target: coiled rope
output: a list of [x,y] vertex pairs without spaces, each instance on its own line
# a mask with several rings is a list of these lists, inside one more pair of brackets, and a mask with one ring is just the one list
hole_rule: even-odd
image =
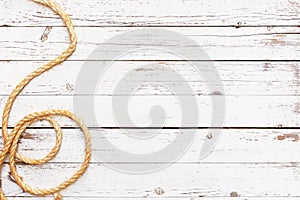
[[[35,2],[50,8],[62,18],[68,30],[70,38],[70,46],[56,58],[48,63],[36,69],[23,79],[15,88],[12,92],[7,101],[3,112],[2,121],[2,133],[4,140],[4,146],[0,154],[0,166],[2,167],[7,154],[9,154],[9,163],[11,174],[17,184],[21,187],[23,191],[30,193],[33,195],[39,196],[54,195],[55,200],[61,200],[62,198],[60,191],[74,183],[87,169],[91,156],[91,145],[89,131],[83,122],[71,112],[64,110],[48,110],[40,112],[35,112],[26,116],[16,124],[12,131],[8,134],[8,126],[9,116],[13,106],[13,104],[19,94],[32,80],[57,65],[65,61],[75,51],[77,39],[72,22],[68,14],[55,3],[50,0],[32,0]],[[16,168],[16,159],[32,165],[40,165],[49,161],[55,157],[60,148],[62,140],[62,131],[58,123],[53,118],[53,116],[64,116],[70,118],[78,124],[82,131],[85,137],[85,158],[79,170],[69,179],[55,187],[48,189],[44,189],[34,188],[25,183],[18,174]],[[40,159],[32,159],[21,155],[17,152],[18,142],[22,134],[27,127],[39,120],[46,120],[52,125],[56,133],[56,143],[48,155]],[[0,189],[0,196],[1,200],[7,200],[1,187]]]

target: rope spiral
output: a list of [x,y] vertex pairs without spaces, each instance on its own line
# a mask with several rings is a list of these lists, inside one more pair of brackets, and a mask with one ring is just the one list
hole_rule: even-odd
[[[15,100],[22,90],[35,78],[59,64],[65,61],[75,51],[77,39],[72,22],[68,14],[54,2],[50,0],[32,0],[35,2],[50,8],[62,18],[68,30],[70,39],[70,44],[68,48],[52,61],[36,69],[23,79],[14,89],[8,99],[4,108],[2,119],[2,133],[4,140],[4,146],[0,154],[0,167],[2,168],[7,154],[9,154],[9,163],[11,174],[15,181],[20,187],[24,191],[32,194],[38,196],[54,195],[54,200],[61,200],[62,198],[60,191],[74,183],[86,170],[89,164],[91,157],[91,146],[90,137],[88,129],[80,119],[71,112],[64,110],[48,110],[40,112],[35,112],[26,116],[18,122],[11,132],[8,134],[8,123],[10,114]],[[27,164],[36,165],[40,165],[49,161],[55,157],[59,150],[62,142],[62,131],[60,126],[53,118],[53,116],[63,116],[69,118],[77,123],[81,129],[85,138],[85,158],[80,168],[72,177],[55,187],[48,189],[40,189],[31,187],[22,180],[16,169],[16,159],[17,159]],[[52,125],[56,133],[56,144],[48,154],[44,158],[38,159],[32,159],[21,155],[17,152],[18,144],[22,134],[29,125],[39,120],[46,120]],[[0,200],[7,200],[1,187],[0,190]]]

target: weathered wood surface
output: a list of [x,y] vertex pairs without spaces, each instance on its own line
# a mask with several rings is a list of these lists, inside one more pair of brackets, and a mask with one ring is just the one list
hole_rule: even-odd
[[[192,200],[190,199],[197,200],[218,200],[221,198],[219,197],[214,198],[212,197],[207,197],[209,198],[201,197],[197,197],[187,198],[183,197],[179,198],[167,197],[158,197],[162,200]],[[65,199],[74,200],[92,200],[96,199],[115,200],[120,200],[129,199],[127,198],[100,198],[96,196],[82,197],[78,196],[76,197],[65,197]],[[280,199],[285,200],[298,200],[298,198],[296,197],[251,197],[247,197],[247,199],[256,200],[276,200]],[[41,199],[41,197],[18,197],[12,196],[14,197],[10,197],[10,199],[17,200],[29,200],[33,199],[33,200],[37,199]],[[245,197],[236,197],[237,192],[232,192],[232,196],[235,197],[234,200],[245,200]],[[53,200],[53,197],[43,197],[43,200]],[[232,197],[221,197],[222,199],[227,200],[232,200]],[[159,198],[149,198],[147,196],[147,199],[152,200],[157,200]],[[139,200],[143,200],[146,198],[135,198],[133,199]]]
[[[200,151],[209,131],[205,129],[195,131],[195,138],[191,139],[185,138],[189,142],[193,142],[186,153],[176,162],[181,163],[187,163],[205,165],[205,163],[230,163],[234,164],[241,163],[298,163],[300,151],[299,140],[300,136],[298,130],[264,129],[254,129],[250,130],[244,129],[237,129],[235,130],[229,129],[222,130],[220,139],[217,145],[210,155],[201,161],[199,158]],[[91,130],[93,152],[100,152],[104,156],[118,153],[116,148],[126,149],[131,152],[138,152],[145,153],[162,149],[173,142],[174,138],[182,133],[178,130],[168,129],[160,130],[155,138],[148,140],[140,140],[132,138],[123,133],[131,129],[122,130],[114,129],[100,129],[96,128]],[[24,134],[19,146],[19,152],[30,157],[36,158],[41,157],[50,151],[55,142],[54,132],[48,129],[28,129]],[[60,163],[79,163],[84,156],[84,145],[81,133],[78,129],[64,129],[63,132],[64,135],[61,150],[55,159],[49,162]],[[144,159],[140,160],[134,159],[125,161],[127,163],[146,163],[159,162],[154,158],[151,160]],[[113,146],[107,149],[102,146],[106,141],[110,141]],[[124,162],[113,157],[109,162],[120,163]],[[92,161],[93,163],[106,162],[98,158]],[[146,130],[139,130],[142,135]],[[175,141],[176,144],[183,141]]]
[[[226,127],[274,127],[278,128],[291,127],[298,127],[300,122],[298,96],[226,96],[226,111],[225,120],[223,126]],[[195,110],[192,114],[199,114],[199,123],[188,123],[182,124],[181,118],[182,108],[178,101],[179,96],[155,96],[138,96],[132,97],[128,103],[129,115],[133,122],[136,126],[147,127],[151,121],[150,112],[153,107],[157,105],[162,107],[165,111],[167,117],[158,116],[157,120],[161,122],[165,121],[164,127],[211,127],[212,108],[211,97],[207,96],[192,96],[191,98],[197,102],[199,111]],[[47,109],[59,109],[74,110],[73,100],[74,96],[21,96],[15,103],[11,117],[10,125],[14,125],[19,120],[26,115],[36,111],[41,111]],[[126,127],[130,126],[126,120],[116,121],[115,116],[119,112],[112,109],[112,103],[114,96],[94,96],[94,103],[95,115],[97,118],[97,122],[90,121],[90,112],[83,112],[87,107],[81,106],[81,110],[76,107],[77,112],[81,112],[82,118],[86,119],[86,122],[89,127]],[[64,119],[60,120],[62,126],[72,127],[75,125]],[[0,97],[0,109],[3,109],[5,101],[8,97]],[[93,98],[93,96],[79,96],[78,99],[84,102],[86,99]],[[44,125],[49,126],[48,123],[37,124]],[[214,98],[223,98],[217,96]]]
[[[160,197],[158,198],[162,200],[192,200],[190,199],[197,200],[218,200],[221,198],[219,197],[215,197],[217,198],[211,197],[206,198],[204,197],[197,197],[187,198],[183,197],[179,198],[167,197]],[[247,197],[247,199],[256,200],[276,200],[280,199],[285,200],[298,200],[298,197],[251,197]],[[65,199],[74,200],[78,200],[102,199],[96,196],[82,197],[78,196],[76,197],[65,197]],[[39,199],[42,197],[18,197],[12,196],[14,197],[10,197],[10,199],[17,200],[24,200]],[[231,196],[235,197],[234,200],[245,200],[245,197],[236,197],[237,193],[233,191]],[[106,200],[123,200],[127,198],[125,198],[103,198]],[[232,197],[221,197],[222,199],[227,200],[232,200]],[[43,199],[48,200],[53,200],[53,197],[43,197]],[[139,200],[143,200],[146,198],[135,198],[133,199]],[[146,199],[153,200],[159,199],[157,198],[148,198]]]
[[[280,0],[272,1],[246,0],[236,1],[232,0],[205,2],[194,0],[145,0],[86,1],[56,0],[70,14],[75,25],[79,41],[76,53],[67,62],[33,81],[23,92],[16,102],[10,118],[10,127],[26,114],[45,109],[63,109],[74,110],[73,101],[74,95],[84,99],[94,95],[98,123],[92,123],[87,119],[87,124],[91,129],[93,152],[101,152],[104,156],[115,154],[109,162],[93,158],[91,166],[86,174],[74,185],[62,193],[65,199],[95,199],[118,200],[132,199],[209,200],[229,199],[246,200],[295,200],[300,198],[299,157],[300,153],[299,138],[300,107],[299,42],[300,3],[293,0]],[[0,2],[0,111],[13,88],[22,78],[34,69],[58,55],[68,44],[68,35],[60,19],[48,9],[29,1],[7,0]],[[177,56],[159,50],[136,51],[120,58],[111,65],[107,74],[94,93],[76,91],[76,79],[81,68],[86,62],[96,67],[126,46],[136,47],[150,44],[147,34],[135,40],[125,38],[121,43],[106,43],[107,40],[122,33],[142,29],[158,28],[177,32],[195,41],[209,56],[219,73],[225,92],[208,91],[207,84],[218,85],[217,80],[206,81],[191,69],[191,64],[204,60],[191,54],[187,54],[188,62]],[[116,85],[121,78],[132,70],[146,70],[149,64],[155,65],[155,72],[160,73],[164,67],[176,70],[192,89],[193,95],[180,91],[177,96],[190,96],[198,102],[200,120],[196,127],[188,127],[196,133],[192,145],[179,160],[162,162],[157,159],[120,161],[116,147],[130,152],[148,152],[165,147],[177,136],[182,133],[176,128],[181,126],[181,108],[177,98],[165,88],[147,84],[135,77],[134,72],[132,78],[124,80],[132,86],[119,93],[114,91]],[[61,151],[55,159],[42,166],[26,166],[19,163],[18,168],[22,177],[31,184],[47,187],[52,186],[66,178],[78,167],[83,155],[83,139],[78,129],[68,120],[59,118],[59,122],[63,126],[64,138]],[[129,112],[135,124],[141,127],[136,132],[143,134],[148,131],[150,109],[155,105],[160,105],[166,110],[165,129],[161,130],[157,129],[158,134],[150,140],[134,140],[123,133],[130,130],[129,124],[115,122],[111,106],[112,99],[119,96],[131,96]],[[18,151],[28,156],[37,158],[49,152],[55,142],[55,135],[46,122],[38,122],[24,133]],[[226,115],[220,140],[209,156],[202,160],[199,159],[200,150],[209,130],[211,113],[211,98],[226,97]],[[7,162],[2,173],[2,187],[10,199],[38,199],[22,192],[9,177]],[[135,175],[115,171],[107,166],[125,165],[129,167],[139,167],[166,164],[168,167],[154,173]],[[157,47],[166,48],[171,46],[176,47],[183,56],[193,46],[187,46],[185,42],[177,43],[171,38],[163,42],[154,43]],[[182,82],[166,78],[155,82],[178,87]],[[107,56],[99,57],[88,57],[97,48]],[[106,148],[100,145],[105,141],[110,141],[116,148]],[[111,51],[109,45],[114,45],[116,52]],[[156,77],[152,72],[149,76]]]
[[[83,1],[61,0],[56,1],[69,13],[76,26],[246,26],[256,26],[267,25],[271,26],[278,25],[299,25],[299,12],[300,6],[298,1],[294,0],[278,0],[274,1],[244,0],[238,1],[233,0],[204,2],[195,0],[164,0],[166,1],[154,0],[139,1],[129,0],[117,0],[113,1],[105,0],[89,0]],[[1,1],[1,25],[22,26],[44,26],[49,25],[62,26],[60,19],[47,9],[32,2],[26,1],[11,0],[9,1]]]
[[[62,192],[67,196],[98,196],[99,198],[114,197],[126,197],[130,198],[139,197],[199,197],[203,196],[210,197],[228,197],[234,190],[244,197],[271,197],[282,196],[299,197],[299,168],[298,164],[204,164],[175,164],[158,172],[139,175],[134,174],[120,173],[101,164],[94,164],[92,163],[86,173],[78,182]],[[23,179],[32,185],[43,187],[51,186],[64,180],[69,176],[76,171],[80,164],[68,164],[49,164],[41,166],[18,166],[18,170],[23,177]],[[18,186],[7,178],[8,168],[4,166],[3,175],[4,173],[3,188],[8,195],[27,196],[29,195],[22,192]],[[163,192],[157,192],[159,187]],[[119,164],[123,166],[129,164]],[[142,163],[139,167],[143,167]]]
[[[130,95],[134,96],[161,95],[171,95],[170,91],[144,82],[138,75],[133,73],[130,79],[123,79],[130,87],[126,88],[122,93],[114,91],[117,83],[129,72],[142,69],[147,70],[149,65],[155,65],[155,69],[163,71],[164,68],[175,69],[192,89],[194,95],[205,96],[213,94],[206,86],[208,84],[217,86],[218,82],[214,80],[204,80],[198,72],[192,71],[194,62],[189,63],[172,61],[167,62],[161,61],[116,61],[108,68],[110,72],[99,78],[101,81],[100,87],[92,93],[86,93],[83,91],[74,91],[79,72],[85,63],[84,61],[68,61],[44,75],[35,79],[21,94],[34,96],[39,95],[66,95],[70,96],[74,94],[79,95]],[[300,62],[269,62],[215,62],[213,63],[218,71],[224,88],[224,95],[229,96],[292,96],[300,94],[300,77],[299,73],[300,67]],[[32,71],[44,63],[46,61],[14,61],[8,62],[2,61],[0,64],[0,95],[9,95],[16,83]],[[178,87],[178,78],[167,77],[164,79],[155,78],[155,74],[148,73],[155,80],[163,84]],[[95,68],[101,67],[101,61],[88,61],[87,64]],[[180,91],[177,95],[191,95],[183,91]],[[93,83],[87,82],[87,87],[91,87]],[[138,88],[137,92],[133,93],[131,92]],[[202,70],[209,70],[205,68]]]
[[[275,27],[271,28],[263,27],[245,27],[237,29],[232,27],[162,27],[162,29],[173,31],[186,36],[190,39],[194,40],[208,55],[211,60],[299,60],[300,53],[299,36],[300,27]],[[149,35],[142,35],[133,39],[132,37],[123,39],[118,42],[104,43],[109,39],[119,34],[133,30],[144,29],[149,30],[153,28],[117,27],[77,27],[76,32],[78,36],[78,45],[77,50],[69,60],[106,60],[116,53],[122,53],[122,47],[139,47],[142,43],[147,47],[149,44],[154,45],[164,50],[150,49],[141,51],[136,51],[126,54],[119,59],[125,60],[182,60],[182,58],[166,52],[167,46],[178,47],[178,54],[186,57],[190,60],[205,60],[208,58],[202,58],[194,55],[195,51],[194,46],[187,46],[185,41],[180,42],[172,37],[162,42],[156,42],[149,39]],[[67,32],[64,27],[53,27],[51,31],[47,36],[43,35],[45,31],[45,27],[0,27],[0,60],[49,60],[56,56],[67,47],[68,43]],[[97,48],[97,53],[102,52],[102,56],[88,57]],[[112,45],[115,49],[112,50]]]

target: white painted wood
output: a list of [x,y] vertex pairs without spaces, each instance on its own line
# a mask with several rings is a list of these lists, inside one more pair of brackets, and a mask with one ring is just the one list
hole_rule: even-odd
[[[122,197],[190,197],[190,198],[202,196],[211,197],[229,197],[233,191],[238,193],[243,197],[277,197],[282,196],[299,197],[299,171],[298,164],[210,164],[206,165],[198,164],[175,164],[162,170],[152,173],[139,175],[123,173],[119,172],[100,164],[91,164],[86,173],[73,185],[62,192],[65,196],[97,196],[98,198],[113,197],[119,198]],[[25,181],[34,186],[47,187],[52,186],[64,180],[73,173],[74,173],[80,164],[48,164],[41,166],[18,166],[18,170]],[[28,193],[23,193],[19,187],[7,179],[8,168],[5,166],[2,173],[3,181],[3,190],[9,195],[28,196]],[[156,193],[157,187],[164,191],[162,196]]]
[[[270,29],[266,27],[248,27],[236,29],[231,27],[169,27],[164,29],[177,32],[195,41],[208,55],[213,60],[299,60],[300,53],[299,41],[300,39],[298,27],[278,27]],[[0,30],[0,60],[51,60],[67,47],[68,43],[67,30],[63,27],[54,27],[49,35],[47,40],[41,39],[45,29],[44,27],[2,27]],[[89,59],[96,60],[111,59],[111,55],[115,53],[122,53],[122,47],[140,47],[141,43],[147,46],[150,44],[149,35],[144,35],[135,40],[132,37],[122,40],[123,46],[120,42],[102,44],[112,37],[131,30],[136,30],[142,28],[126,27],[78,27],[76,31],[79,43],[76,51],[69,60],[84,60]],[[185,41],[182,41],[182,45],[171,37],[168,41],[167,38],[164,43],[156,42],[150,42],[163,50],[153,49],[140,50],[129,53],[118,59],[127,60],[182,60],[181,57],[166,52],[167,46],[178,47],[178,54],[187,57],[188,60],[204,60],[195,56],[195,48],[187,46]],[[98,46],[101,47],[97,50],[104,54],[101,58],[87,58]],[[111,45],[115,45],[116,50],[111,51]],[[191,53],[186,53],[189,49]]]
[[[159,197],[160,200],[205,200],[217,200],[221,199],[217,197],[216,198],[210,197],[207,198],[203,197],[182,198]],[[296,197],[247,197],[247,200],[276,200],[280,199],[285,200],[298,200],[298,198]],[[100,198],[96,196],[84,197],[77,196],[75,197],[65,197],[65,196],[62,198],[69,200],[83,200],[100,199]],[[10,199],[17,200],[41,199],[41,197],[17,197],[13,196],[15,197],[10,197]],[[234,199],[231,197],[221,197],[222,199],[227,200],[245,200],[245,197],[234,197],[235,193],[233,192]],[[122,200],[127,199],[129,198],[104,198],[107,200]],[[53,197],[43,197],[43,200],[53,200]],[[140,200],[144,200],[145,198],[135,198],[133,199]],[[155,200],[158,198],[147,198],[149,200]]]
[[[111,162],[102,163],[94,158],[88,172],[74,185],[63,192],[65,199],[102,199],[113,200],[135,199],[139,200],[149,197],[153,199],[214,200],[220,199],[257,200],[299,200],[299,134],[297,129],[286,129],[299,126],[299,54],[299,14],[300,4],[293,0],[260,1],[254,0],[201,2],[196,0],[146,0],[84,1],[56,0],[69,13],[76,26],[79,41],[76,53],[66,63],[32,82],[17,100],[11,115],[11,126],[25,115],[35,111],[47,109],[64,109],[73,110],[74,84],[80,68],[93,50],[99,45],[107,56],[103,58],[88,58],[92,60],[102,60],[108,58],[111,52],[105,49],[108,45],[103,43],[112,37],[130,30],[136,30],[135,26],[156,27],[177,32],[193,40],[206,51],[212,60],[220,60],[214,63],[219,72],[224,86],[226,99],[226,117],[223,126],[232,128],[222,130],[222,137],[211,154],[203,160],[199,160],[199,154],[208,129],[195,130],[194,142],[184,155],[177,161],[156,163],[159,159],[145,160],[137,160],[133,159],[126,161],[118,159],[116,148],[106,148],[100,145],[104,141],[110,141],[114,146],[130,152],[140,152],[145,153],[160,149],[171,143],[173,138],[180,134],[179,129],[171,129],[180,126],[181,114],[180,106],[175,97],[162,87],[142,85],[136,93],[130,94],[133,86],[120,93],[113,92],[116,83],[115,79],[137,66],[144,70],[144,65],[154,62],[157,66],[156,73],[166,66],[177,70],[187,82],[193,90],[194,98],[198,101],[200,121],[196,126],[203,127],[210,126],[211,108],[211,92],[205,87],[207,83],[189,69],[189,63],[184,61],[176,62],[181,58],[156,50],[134,52],[121,58],[111,66],[112,73],[105,77],[100,89],[96,90],[95,105],[99,124],[90,122],[88,116],[81,116],[91,128],[93,152],[102,152],[103,156],[113,154]],[[53,58],[68,46],[67,33],[60,19],[49,10],[29,1],[10,0],[1,2],[0,11],[0,111],[2,111],[7,97],[15,85],[27,74],[44,62]],[[83,156],[82,137],[77,129],[64,129],[64,140],[60,154],[48,164],[41,166],[27,166],[20,164],[18,168],[23,178],[31,184],[47,187],[63,180],[74,172]],[[149,115],[151,107],[158,104],[163,106],[167,114],[165,126],[170,128],[162,130],[152,139],[143,141],[127,138],[125,131],[117,128],[103,129],[97,127],[110,127],[129,126],[128,123],[119,124],[115,121],[111,107],[111,100],[120,96],[132,95],[129,110],[130,116],[137,125],[145,127],[152,121]],[[34,125],[37,129],[28,129],[21,140],[19,150],[26,155],[34,157],[47,154],[55,142],[55,138],[47,123],[40,122]],[[11,199],[39,199],[30,197],[19,189],[9,177],[7,163],[2,172],[2,188]],[[135,175],[117,172],[106,165],[125,165],[129,167],[141,167],[163,164],[170,166],[154,173]],[[171,38],[164,43],[157,43],[162,48],[174,45],[183,55],[186,42],[176,44]],[[131,46],[142,41],[149,42],[149,36],[144,36],[138,41],[123,39],[124,45],[116,44],[118,50],[125,46]],[[62,126],[75,127],[72,123],[65,119],[59,119]],[[173,83],[169,78],[157,82]],[[87,98],[88,93],[80,93],[82,99]],[[254,129],[258,127],[272,127],[275,129]],[[142,134],[148,130],[143,128],[137,131]],[[187,60],[202,60],[194,56]],[[191,96],[183,92],[178,96]],[[233,127],[246,127],[246,129],[233,129]],[[212,95],[217,95],[219,91],[214,91]],[[143,83],[140,79],[135,85]],[[173,81],[174,86],[180,82]]]
[[[299,2],[292,0],[260,1],[261,0],[242,0],[238,2],[233,0],[221,0],[205,2],[194,0],[167,0],[163,1],[157,0],[148,0],[144,1],[140,0],[116,0],[112,1],[106,0],[88,0],[84,1],[64,0],[57,0],[58,3],[69,13],[76,26],[210,26],[243,25],[299,25],[299,20],[298,16],[299,8]],[[29,1],[9,0],[11,1],[4,1],[1,5],[1,25],[28,26],[62,25],[61,20],[48,9]]]
[[[300,121],[299,110],[299,97],[295,96],[240,96],[230,96],[226,98],[226,114],[224,124],[225,127],[292,127],[299,126]],[[166,119],[162,118],[156,118],[160,122],[165,121],[165,127],[182,126],[181,117],[181,107],[178,103],[178,99],[174,96],[136,96],[131,98],[129,105],[129,115],[133,122],[136,126],[147,127],[151,121],[149,114],[152,107],[158,105],[162,107],[166,113]],[[15,103],[11,116],[10,126],[12,125],[22,118],[22,117],[35,111],[41,111],[47,109],[60,109],[73,110],[73,96],[21,96]],[[130,126],[125,120],[116,123],[112,107],[112,100],[117,97],[105,96],[94,96],[94,102],[97,122],[90,121],[91,117],[91,113],[86,110],[86,107],[79,107],[83,109],[80,115],[84,119],[89,127],[99,127],[99,123],[103,127],[109,127]],[[196,99],[199,111],[195,110],[194,114],[198,114],[200,120],[198,124],[199,127],[208,127],[211,123],[212,108],[211,97],[207,96],[190,96]],[[74,126],[69,120],[61,119],[61,126]],[[2,110],[7,97],[0,97],[0,110]],[[77,98],[85,100],[88,97],[84,96]],[[183,127],[188,127],[195,124],[187,124]],[[43,123],[37,126],[43,126]],[[222,98],[217,96],[215,98]]]
[[[207,89],[207,83],[215,86],[219,84],[214,80],[206,81],[192,66],[193,62],[188,63],[184,62],[162,61],[118,61],[107,67],[107,70],[104,75],[99,75],[100,84],[97,90],[93,93],[87,93],[83,91],[76,91],[76,95],[127,95],[171,95],[172,93],[166,89],[153,85],[153,83],[145,83],[143,79],[134,73],[131,73],[131,80],[122,78],[128,73],[137,70],[145,69],[145,73],[156,81],[157,84],[164,85],[172,85],[176,88],[182,84],[178,78],[170,77],[163,79],[155,78],[155,73],[146,70],[152,68],[148,65],[154,65],[158,74],[166,68],[175,70],[186,82],[193,91],[194,95],[211,95],[212,92]],[[260,96],[273,95],[271,96],[284,95],[300,95],[299,62],[213,62],[221,78],[226,96],[238,95],[241,96],[252,96],[256,95]],[[83,61],[69,61],[37,78],[25,88],[21,95],[73,95],[79,73],[85,62]],[[17,83],[26,75],[43,64],[43,61],[14,61],[8,62],[2,61],[0,64],[0,95],[9,95]],[[116,85],[123,79],[130,87],[121,93],[115,91]],[[101,67],[101,61],[89,61],[89,66],[96,68]],[[192,95],[181,90],[177,95]],[[86,81],[87,87],[92,88],[92,83]],[[137,92],[131,93],[135,90]]]
[[[122,163],[134,163],[138,166],[140,163],[163,162],[158,159],[153,158],[150,160],[143,159],[139,160],[133,156],[131,160],[121,161],[118,157],[118,149],[131,153],[138,152],[141,154],[148,154],[155,151],[159,151],[174,143],[180,147],[180,142],[187,142],[192,144],[183,155],[177,160],[171,161],[178,163],[254,163],[279,162],[300,162],[299,132],[297,130],[265,129],[255,129],[249,130],[245,129],[227,130],[229,129],[221,130],[221,136],[217,144],[209,156],[204,159],[199,159],[200,152],[209,130],[206,129],[194,131],[195,137],[190,139],[186,138],[179,141],[173,140],[180,134],[188,134],[185,132],[182,133],[178,130],[169,130],[171,129],[157,130],[156,136],[150,139],[145,140],[129,137],[127,133],[133,133],[130,129],[123,130],[113,129],[90,129],[93,152],[100,152],[100,156],[94,157],[93,162],[108,162],[102,158],[111,155],[111,159],[109,162]],[[19,146],[19,152],[27,156],[35,158],[40,158],[48,153],[52,148],[55,143],[55,137],[53,131],[46,129],[28,129],[21,140]],[[63,133],[63,142],[60,152],[52,162],[59,163],[70,162],[68,163],[80,162],[84,156],[84,142],[81,133],[78,129],[69,130],[64,128]],[[137,131],[138,135],[142,135],[149,132],[144,129]],[[103,144],[108,141],[113,145],[109,148],[104,147]],[[165,160],[163,163],[169,163]]]

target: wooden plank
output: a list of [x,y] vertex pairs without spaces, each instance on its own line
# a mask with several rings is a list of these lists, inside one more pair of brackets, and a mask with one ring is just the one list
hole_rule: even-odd
[[[95,154],[92,163],[131,163],[136,165],[136,167],[143,163],[148,163],[159,162],[167,165],[174,162],[179,163],[255,163],[294,162],[292,163],[300,162],[299,131],[295,130],[274,129],[269,130],[261,129],[254,129],[250,130],[244,129],[230,130],[226,129],[220,131],[221,136],[217,144],[209,156],[204,159],[200,159],[200,152],[209,130],[195,130],[189,132],[169,129],[157,130],[155,137],[146,139],[129,137],[129,134],[136,133],[137,136],[142,136],[150,132],[145,129],[135,131],[128,129],[124,130],[112,129],[90,129],[92,145],[92,150]],[[24,133],[19,145],[19,152],[23,155],[34,158],[40,158],[48,153],[52,148],[55,143],[55,137],[53,131],[46,129],[29,129]],[[74,163],[81,162],[84,156],[84,142],[81,132],[75,129],[71,130],[63,129],[63,141],[60,152],[55,159],[49,162],[62,163]],[[163,154],[165,148],[172,145],[174,150],[179,148],[186,149],[186,152],[182,152],[178,155],[178,159],[173,159]],[[167,157],[163,161],[157,157],[147,158],[134,157],[135,152],[139,152],[139,154],[150,154],[157,151],[161,151],[161,157]],[[133,155],[128,159],[120,159],[120,150]],[[187,136],[180,139],[175,140],[176,137],[193,133],[195,136],[191,138]],[[192,145],[188,148],[184,143]],[[109,147],[106,142],[111,144]],[[3,141],[1,139],[1,146]]]
[[[114,1],[102,0],[89,0],[82,2],[71,0],[64,1],[62,0],[56,0],[70,15],[76,26],[217,26],[266,25],[298,25],[299,21],[298,14],[300,5],[297,1],[291,0],[262,1],[256,0],[242,0],[238,3],[232,0],[208,2],[172,0],[167,0],[163,1],[155,0],[138,1],[134,0],[118,0]],[[25,26],[31,26],[62,25],[61,20],[48,9],[29,1],[24,1],[10,0],[12,1],[2,3],[0,8],[2,12],[0,16],[1,20],[0,25]]]
[[[242,197],[299,197],[299,169],[297,164],[232,164],[208,164],[204,165],[200,164],[175,164],[167,168],[152,173],[142,174],[134,174],[122,173],[106,167],[100,164],[91,164],[84,176],[79,179],[76,184],[64,190],[63,194],[67,196],[85,196],[83,197],[96,196],[99,198],[114,197],[118,198],[123,197],[131,198],[142,197],[165,197],[191,198],[196,197],[230,197],[231,192],[236,192]],[[80,164],[48,164],[41,166],[18,166],[18,170],[24,181],[31,185],[44,188],[58,184],[74,173]],[[8,167],[6,164],[2,173],[3,180],[2,187],[6,194],[11,196],[18,195],[19,197],[28,195],[21,190],[17,185],[8,179]]]
[[[193,62],[190,63],[169,61],[165,62],[149,61],[117,61],[110,66],[103,66],[103,70],[107,69],[104,75],[99,74],[99,81],[97,89],[92,94],[87,91],[76,90],[76,81],[85,62],[83,61],[69,61],[42,76],[37,78],[29,85],[25,89],[21,95],[75,95],[92,95],[126,95],[131,94],[132,96],[151,95],[172,95],[171,91],[163,87],[165,86],[178,88],[182,86],[181,77],[192,90],[194,95],[208,95],[215,94],[207,88],[207,83],[215,87],[221,84],[214,80],[206,80],[197,72],[193,66]],[[229,96],[235,95],[244,96],[258,96],[299,95],[300,91],[299,87],[300,81],[299,74],[300,62],[213,62],[220,76],[224,89],[224,95]],[[2,61],[0,64],[0,95],[9,95],[17,83],[26,75],[43,64],[43,61],[18,61],[6,62]],[[163,73],[165,68],[177,71],[180,78],[172,77],[156,78],[156,74]],[[102,66],[100,61],[88,61],[87,65],[96,69]],[[127,86],[122,92],[114,90],[119,82],[124,82]],[[191,95],[186,91],[178,90],[177,95]],[[146,83],[142,75],[147,75],[153,82]],[[91,82],[86,81],[87,88],[92,88],[93,86]],[[145,73],[141,74],[136,72],[144,69]],[[132,72],[128,78],[123,78],[130,72]],[[202,70],[209,70],[207,67],[203,66]],[[146,70],[155,69],[155,73]]]
[[[230,96],[226,98],[226,115],[223,127],[298,127],[300,122],[299,109],[299,96],[244,96],[240,97],[236,96]],[[151,121],[150,112],[152,107],[159,106],[165,111],[165,118],[163,114],[154,115],[155,123],[152,127],[158,126],[161,127],[161,123],[164,122],[164,127],[188,127],[198,125],[192,122],[187,122],[182,125],[182,108],[179,102],[180,96],[135,96],[130,98],[128,106],[130,118],[135,126],[148,127]],[[76,112],[84,119],[89,127],[105,127],[126,127],[131,126],[127,119],[116,121],[116,116],[120,115],[120,113],[127,109],[113,111],[112,101],[123,102],[122,100],[113,99],[117,96],[78,96],[78,102],[85,102],[91,98],[94,99],[94,110],[90,103],[78,106],[76,106]],[[35,111],[41,111],[47,109],[59,109],[74,110],[72,96],[21,96],[15,103],[11,118],[10,125],[14,124],[24,116]],[[198,106],[198,111],[196,108],[191,112],[189,117],[199,117],[198,127],[211,127],[212,105],[211,97],[207,96],[190,96],[191,100],[196,102]],[[61,125],[70,127],[75,126],[69,120],[61,119]],[[0,110],[3,110],[4,103],[8,97],[0,97]],[[50,126],[46,123],[37,123],[36,126]],[[215,96],[216,99],[224,97],[221,96]],[[92,117],[96,115],[96,120]]]
[[[247,197],[247,200],[293,200],[298,200],[297,197]],[[161,197],[158,199],[165,200],[211,200],[217,200],[221,199],[217,197],[215,198],[211,197],[205,198],[205,197],[185,198],[174,198],[166,197],[168,198]],[[63,196],[63,199],[66,200],[83,200],[98,199],[102,199],[96,196],[85,197],[81,197],[77,195],[76,197],[69,197]],[[238,197],[234,196],[237,194],[234,192],[232,192],[232,197],[222,197],[223,200],[245,200],[245,198],[243,197]],[[40,197],[19,197],[13,196],[15,197],[9,197],[10,199],[17,200],[25,200],[36,199],[40,199],[42,198]],[[103,198],[106,200],[126,200],[131,198]],[[41,199],[45,200],[53,200],[53,197],[44,197]],[[135,198],[133,199],[139,200],[143,200],[146,198]],[[151,200],[155,200],[158,198],[147,198],[147,199]]]
[[[218,60],[299,60],[300,52],[299,42],[300,38],[299,34],[299,28],[295,27],[278,27],[271,29],[264,27],[248,27],[236,29],[231,27],[187,27],[183,28],[179,27],[172,27],[160,29],[175,32],[195,41],[195,43],[190,43],[177,37],[166,34],[163,41],[149,40],[153,36],[158,33],[148,33],[152,28],[116,27],[78,27],[76,30],[79,40],[77,50],[69,60],[110,60],[114,59],[129,60],[208,60],[206,59]],[[45,27],[2,27],[0,30],[0,60],[49,60],[56,56],[68,46],[67,32],[64,27],[54,27],[46,40],[44,35]],[[113,40],[106,42],[108,39],[121,34],[133,30],[145,30],[145,34],[140,34],[128,37],[123,35],[117,42]],[[209,58],[196,55],[199,51],[197,44],[208,54]],[[144,45],[145,49],[128,52],[128,48],[142,48]],[[89,56],[93,51],[97,56]],[[117,57],[120,54],[124,56]]]

